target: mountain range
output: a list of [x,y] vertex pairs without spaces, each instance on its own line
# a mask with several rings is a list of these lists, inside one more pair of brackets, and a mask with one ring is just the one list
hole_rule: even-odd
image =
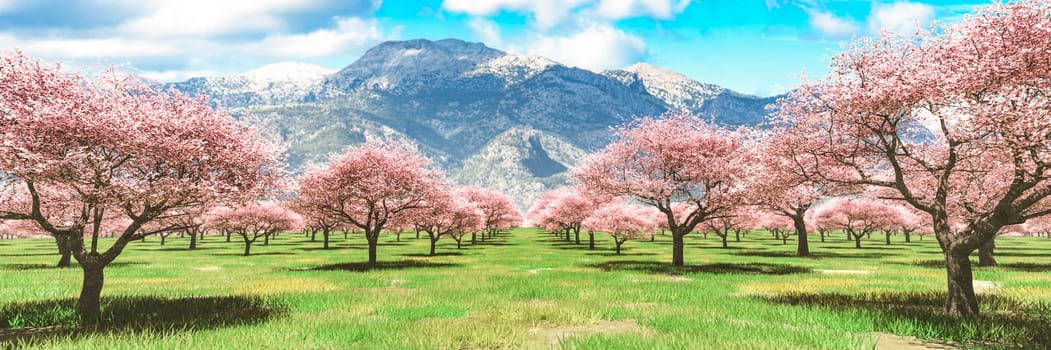
[[693,113],[726,125],[748,125],[765,121],[766,107],[778,97],[757,97],[702,83],[666,69],[642,63],[619,70],[596,72],[566,66],[542,57],[509,54],[480,44],[453,39],[433,40],[386,41],[366,51],[361,58],[339,71],[302,63],[278,63],[233,76],[190,79],[170,85],[191,95],[205,95],[240,118],[249,118],[285,140],[288,146],[288,162],[295,172],[309,162],[320,163],[349,146],[375,139],[396,139],[413,143],[458,183],[483,185],[509,194],[523,210],[533,203],[542,191],[568,183],[568,170],[612,140],[614,128],[641,116],[654,116],[677,111]]

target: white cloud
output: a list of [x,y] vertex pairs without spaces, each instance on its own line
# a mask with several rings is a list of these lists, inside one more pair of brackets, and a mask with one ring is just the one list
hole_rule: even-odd
[[146,9],[146,15],[132,19],[121,26],[120,31],[138,36],[157,37],[209,36],[256,31],[269,31],[283,29],[284,23],[281,17],[284,13],[314,6],[313,1],[279,0],[230,1],[202,0],[167,0],[146,2],[154,7]]
[[445,0],[442,4],[442,8],[448,11],[466,13],[475,16],[491,16],[503,11],[526,13],[532,15],[536,26],[541,29],[548,29],[562,23],[570,18],[571,12],[588,0]]
[[878,33],[881,30],[887,30],[904,35],[909,35],[913,33],[918,29],[928,26],[934,18],[935,12],[934,7],[926,4],[907,2],[894,2],[889,5],[874,3],[872,12],[869,18],[869,30],[874,33]]
[[567,36],[553,36],[539,35],[533,38],[526,49],[529,54],[544,56],[568,65],[597,71],[610,68],[620,68],[638,61],[646,55],[646,43],[638,37],[626,33],[607,24],[593,24],[585,29]]
[[222,72],[214,70],[174,70],[152,71],[145,71],[139,70],[137,74],[148,79],[160,82],[171,82],[184,81],[196,77],[205,77],[222,75],[226,72]]
[[0,33],[0,47],[11,48],[18,48],[33,56],[54,57],[70,59],[136,57],[152,57],[165,56],[183,53],[182,49],[173,45],[150,40],[111,37],[110,38],[74,39],[37,39],[25,40],[9,34]]
[[814,10],[807,10],[810,16],[809,23],[817,31],[826,36],[839,38],[851,36],[858,32],[858,26],[852,21],[848,19],[840,18],[831,13]]
[[500,29],[495,22],[480,17],[476,17],[471,19],[468,23],[469,26],[478,38],[484,42],[487,46],[494,47],[499,47],[503,46]]
[[373,44],[388,37],[381,29],[377,20],[373,19],[347,18],[338,19],[335,28],[327,29],[320,29],[313,32],[303,34],[281,35],[268,36],[260,42],[248,44],[247,49],[262,53],[270,56],[286,58],[315,58],[339,53]]
[[532,16],[534,20],[534,26],[542,30],[546,30],[571,20],[575,16],[592,16],[609,20],[617,20],[627,18],[647,17],[658,19],[670,19],[681,13],[690,4],[692,0],[444,0],[441,8],[451,12],[465,13],[477,17],[489,17],[503,12],[524,13]]
[[640,17],[649,17],[659,19],[669,19],[673,18],[684,10],[692,2],[688,0],[601,0],[597,7],[597,13],[603,17],[616,20],[617,19]]

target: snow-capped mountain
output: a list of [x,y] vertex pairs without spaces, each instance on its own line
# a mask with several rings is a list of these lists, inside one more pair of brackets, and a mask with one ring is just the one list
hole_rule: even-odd
[[230,77],[192,79],[172,85],[193,95],[205,94],[237,114],[250,113],[289,144],[289,163],[297,169],[307,162],[323,162],[346,147],[373,139],[403,139],[414,143],[458,181],[483,185],[511,194],[523,210],[530,205],[539,191],[567,183],[567,170],[577,165],[587,153],[597,150],[612,140],[612,129],[638,116],[655,116],[670,111],[685,111],[709,117],[724,124],[753,124],[765,119],[765,106],[774,99],[743,95],[714,85],[701,83],[666,69],[644,64],[598,73],[566,66],[542,57],[509,54],[480,44],[449,39],[436,41],[417,40],[385,42],[369,50],[358,60],[338,71],[296,63],[280,63]]
[[317,65],[293,62],[284,62],[267,65],[238,75],[215,78],[194,78],[185,82],[173,84],[177,88],[187,93],[208,95],[215,103],[230,108],[240,108],[259,105],[273,105],[304,102],[313,99],[313,94],[319,91],[325,77],[337,71]]

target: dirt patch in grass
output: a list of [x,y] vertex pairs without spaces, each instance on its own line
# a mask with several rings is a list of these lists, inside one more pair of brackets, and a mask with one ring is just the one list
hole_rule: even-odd
[[693,281],[693,279],[683,276],[668,276],[667,281],[678,283],[688,282]]
[[208,272],[212,272],[219,271],[222,269],[218,266],[204,266],[202,267],[194,267],[193,270],[197,271]]
[[527,271],[528,273],[533,274],[538,274],[542,271],[551,271],[556,269],[550,268],[537,268],[535,269],[531,269]]
[[541,325],[531,328],[526,335],[523,347],[528,349],[537,348],[559,348],[561,341],[571,337],[585,336],[595,334],[637,333],[646,334],[653,332],[648,329],[641,326],[634,320],[623,320],[617,321],[599,320],[588,325],[572,326],[563,326]]
[[989,281],[977,280],[973,280],[973,287],[976,294],[987,294],[996,293],[1001,287],[1000,283]]
[[908,337],[885,333],[878,333],[874,334],[878,339],[875,348],[877,350],[935,350],[958,349],[963,349],[959,344],[952,342],[938,342],[920,339],[912,337]]
[[823,274],[838,274],[861,275],[865,275],[870,274],[873,272],[868,270],[820,270],[813,270]]
[[388,286],[382,287],[372,287],[358,288],[355,290],[364,291],[387,292],[410,292],[414,289],[402,287],[405,284],[409,281],[402,279],[393,279]]
[[650,309],[662,306],[664,304],[657,302],[637,302],[633,303],[628,303],[623,305],[628,309],[641,311]]

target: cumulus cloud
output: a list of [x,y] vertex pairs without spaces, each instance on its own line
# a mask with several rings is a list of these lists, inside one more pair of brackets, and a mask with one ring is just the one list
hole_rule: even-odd
[[480,17],[476,17],[471,19],[468,23],[469,26],[477,37],[490,47],[498,47],[503,46],[503,42],[499,26],[495,22]]
[[912,34],[918,29],[928,26],[934,18],[935,10],[933,6],[925,4],[909,2],[896,2],[888,5],[876,3],[873,5],[873,9],[869,19],[869,30],[874,33],[878,33],[881,30],[888,30],[899,34],[906,35]]
[[475,0],[445,0],[442,4],[442,8],[448,11],[468,14],[474,16],[492,16],[503,11],[528,14],[532,16],[536,26],[542,29],[547,29],[562,23],[568,19],[573,10],[588,0],[487,0],[483,1]]
[[838,17],[831,13],[814,10],[808,10],[810,17],[809,22],[812,28],[813,28],[824,36],[838,38],[849,37],[858,32],[859,28],[854,22],[848,19]]
[[321,57],[372,44],[384,39],[386,36],[375,19],[347,18],[338,19],[334,28],[326,28],[303,34],[279,35],[269,36],[259,42],[247,45],[249,50],[266,54],[273,57],[290,58],[312,58]]
[[546,30],[570,21],[576,16],[587,16],[609,20],[645,17],[657,19],[670,19],[681,13],[689,6],[692,0],[484,0],[444,0],[441,7],[448,12],[464,13],[477,17],[489,17],[503,12],[522,13],[532,16],[534,26],[541,30]]
[[128,58],[161,56],[178,54],[183,53],[183,50],[171,44],[148,40],[129,38],[110,37],[106,38],[60,38],[44,40],[24,39],[8,34],[0,34],[0,47],[14,47],[34,55],[72,59],[129,57]]
[[597,71],[610,68],[619,68],[639,61],[645,57],[647,50],[645,42],[637,36],[628,34],[607,24],[594,24],[581,31],[565,36],[556,36],[538,35],[532,39],[526,49],[528,53],[547,57],[568,65]]
[[206,36],[279,29],[283,24],[281,14],[289,11],[301,9],[310,3],[291,0],[264,0],[247,2],[203,0],[156,1],[156,7],[146,15],[127,22],[120,27],[122,31],[145,36],[160,37]]
[[601,0],[597,6],[596,10],[599,15],[611,19],[617,19],[641,17],[649,17],[659,19],[669,19],[673,18],[684,10],[691,2],[690,0],[681,0],[677,1],[671,0]]
[[[86,67],[117,63],[124,64],[130,62],[146,77],[163,81],[179,80],[194,76],[236,73],[245,69],[243,65],[269,62],[274,59],[289,60],[310,59],[353,58],[355,54],[381,41],[397,38],[397,27],[387,31],[374,15],[382,0],[263,0],[241,1],[187,0],[72,0],[63,3],[64,9],[47,12],[40,3],[27,0],[0,0],[0,18],[15,25],[0,29],[0,47],[20,49],[35,57],[64,62],[71,66]],[[104,4],[109,11],[118,15],[106,20],[82,20],[84,8],[96,9]],[[42,26],[48,30],[33,30]]]

